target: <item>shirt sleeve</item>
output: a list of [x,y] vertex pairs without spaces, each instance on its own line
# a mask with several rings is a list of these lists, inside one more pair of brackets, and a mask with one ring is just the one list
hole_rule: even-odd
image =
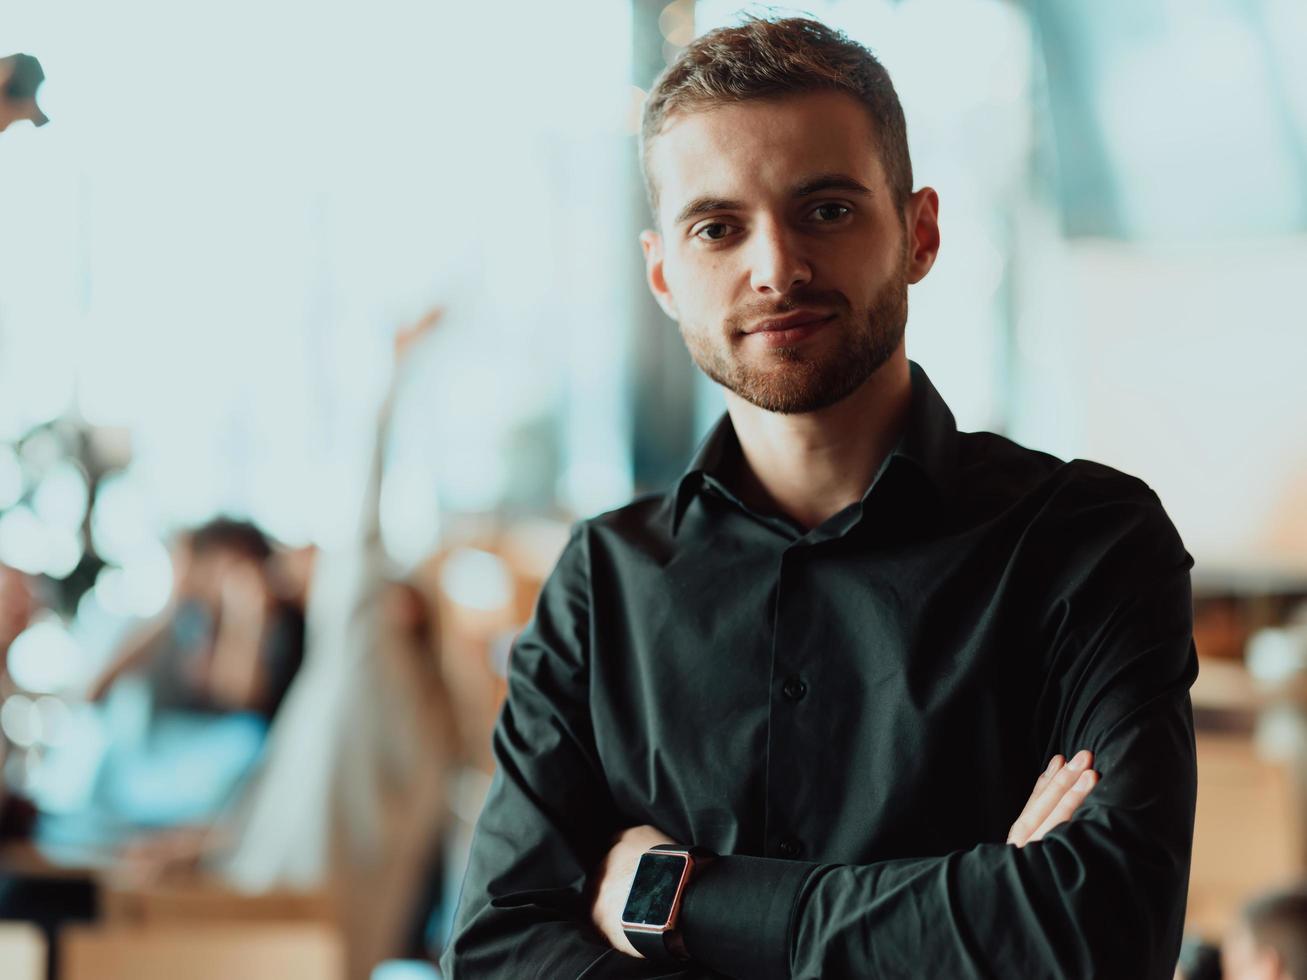
[[492,740],[497,769],[474,835],[451,941],[440,963],[447,980],[491,978],[607,980],[611,978],[700,980],[715,975],[696,964],[680,969],[633,958],[611,948],[590,922],[586,882],[606,853],[616,833],[632,821],[619,819],[596,750],[589,710],[589,590],[584,532],[577,528],[543,590],[532,621],[514,645],[509,665],[509,692]]
[[[945,855],[889,860],[857,866],[811,864],[732,855],[714,864],[690,887],[682,914],[687,946],[694,959],[734,978],[907,977],[1172,978],[1183,929],[1196,791],[1196,762],[1189,688],[1198,670],[1193,643],[1189,556],[1150,490],[1148,502],[1132,502],[1105,534],[1101,506],[1066,523],[1059,547],[1040,560],[1061,594],[1041,605],[1044,685],[1033,716],[1066,758],[1082,747],[1092,750],[1100,781],[1070,821],[1023,848],[991,841]],[[737,908],[752,901],[755,916],[742,926]]]

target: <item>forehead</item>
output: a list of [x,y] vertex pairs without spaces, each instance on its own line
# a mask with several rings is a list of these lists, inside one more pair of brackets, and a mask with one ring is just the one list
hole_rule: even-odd
[[724,105],[705,110],[673,114],[650,148],[648,161],[659,191],[660,209],[664,217],[674,215],[685,202],[705,194],[739,199],[786,193],[793,185],[815,173],[845,173],[877,191],[886,185],[875,142],[872,122],[864,106],[846,92],[822,91]]

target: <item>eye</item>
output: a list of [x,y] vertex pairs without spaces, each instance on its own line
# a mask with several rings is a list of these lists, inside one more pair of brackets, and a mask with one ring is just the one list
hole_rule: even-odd
[[[704,241],[722,241],[729,226],[720,222],[713,222],[702,226],[694,233],[694,237]],[[705,237],[704,233],[713,229],[718,230],[722,234],[709,234]]]
[[[836,203],[824,203],[813,209],[812,214],[826,213],[828,216],[822,219],[820,223],[831,223],[840,219],[852,213],[852,209],[844,205]],[[838,212],[833,214],[830,212]]]

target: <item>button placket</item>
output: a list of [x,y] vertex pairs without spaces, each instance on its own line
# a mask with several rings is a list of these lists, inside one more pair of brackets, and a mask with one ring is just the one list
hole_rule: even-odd
[[807,663],[807,631],[804,627],[808,614],[805,592],[811,549],[806,543],[797,543],[786,550],[781,559],[773,618],[773,637],[771,695],[773,705],[770,717],[767,788],[767,808],[764,827],[768,855],[784,859],[795,859],[805,851],[795,831],[803,830],[805,818],[801,802],[808,793],[806,768],[800,760],[811,755],[804,748],[804,711],[798,707],[808,694],[808,683],[802,674]]

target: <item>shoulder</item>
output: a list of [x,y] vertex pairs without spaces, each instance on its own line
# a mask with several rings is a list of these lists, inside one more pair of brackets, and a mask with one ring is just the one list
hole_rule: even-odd
[[534,625],[537,632],[554,623],[564,631],[578,630],[587,619],[596,595],[612,588],[621,571],[632,566],[632,556],[656,553],[665,547],[670,512],[666,494],[649,494],[637,498],[625,506],[577,521],[571,526],[566,543],[542,588],[536,605]]
[[1035,494],[1068,493],[1098,499],[1113,499],[1156,502],[1156,495],[1143,480],[1102,463],[1085,459],[1064,460],[1052,454],[1029,448],[995,432],[959,432],[958,449],[959,476],[965,489],[981,495],[1020,497]]
[[665,558],[671,547],[674,491],[660,491],[640,495],[625,505],[578,522],[573,529],[573,541],[577,548],[584,551],[589,562],[599,562],[618,553],[627,556],[641,554],[654,558],[660,556]]
[[1189,560],[1178,535],[1156,492],[1143,480],[1104,463],[1086,459],[1063,460],[1051,454],[1030,449],[1008,438],[989,432],[959,433],[959,489],[973,514],[983,520],[1009,518],[1026,528],[1027,536],[1045,544],[1064,549],[1104,548],[1127,543],[1130,549],[1164,553],[1173,561]]
[[959,432],[958,451],[959,486],[964,493],[974,497],[1004,499],[1014,503],[1028,498],[1057,504],[1058,510],[1117,503],[1125,508],[1136,507],[1160,510],[1161,505],[1156,493],[1142,479],[1100,462],[1079,458],[1066,461],[1052,454],[1026,447],[1004,436],[982,432]]

